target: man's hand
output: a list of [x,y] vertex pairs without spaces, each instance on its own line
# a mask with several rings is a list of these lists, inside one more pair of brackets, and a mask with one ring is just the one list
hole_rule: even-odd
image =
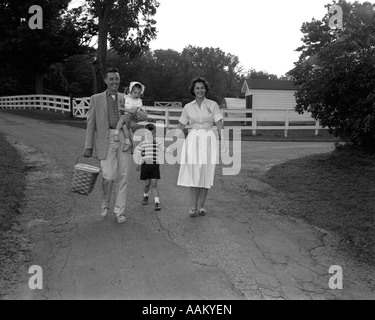
[[88,158],[92,156],[92,149],[85,149],[83,156],[86,158]]
[[137,165],[136,167],[136,171],[140,171],[141,169],[141,165]]

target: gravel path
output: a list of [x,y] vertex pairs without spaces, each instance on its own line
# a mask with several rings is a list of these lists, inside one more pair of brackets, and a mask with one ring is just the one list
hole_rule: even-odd
[[[244,142],[235,148],[236,155],[241,155],[241,172],[234,176],[222,175],[223,166],[218,166],[215,185],[209,193],[207,201],[207,216],[193,219],[187,216],[188,190],[176,186],[178,165],[162,165],[160,185],[162,210],[156,213],[151,206],[141,206],[142,186],[134,165],[131,171],[127,224],[121,225],[116,224],[113,214],[102,220],[96,215],[100,200],[98,185],[89,197],[70,193],[69,189],[76,156],[82,152],[84,141],[84,130],[61,125],[55,125],[0,112],[0,129],[20,151],[29,168],[27,179],[27,191],[20,222],[27,235],[30,261],[22,267],[18,286],[7,295],[5,299],[256,299],[374,299],[375,270],[351,260],[336,250],[338,238],[334,235],[301,222],[278,214],[285,201],[281,194],[262,181],[262,176],[271,166],[293,158],[330,151],[333,147],[331,143],[267,142]],[[43,270],[43,290],[30,290],[28,284],[30,276],[27,272],[30,265],[40,265]],[[328,272],[331,265],[340,265],[343,269],[344,290],[331,290],[328,284],[331,276]]]

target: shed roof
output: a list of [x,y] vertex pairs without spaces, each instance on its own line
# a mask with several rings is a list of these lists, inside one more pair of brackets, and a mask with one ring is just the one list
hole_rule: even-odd
[[222,107],[230,109],[239,109],[246,108],[246,100],[242,98],[224,98],[221,105]]
[[294,81],[288,80],[281,80],[261,79],[248,79],[244,81],[247,85],[248,89],[273,90],[296,90],[295,84]]

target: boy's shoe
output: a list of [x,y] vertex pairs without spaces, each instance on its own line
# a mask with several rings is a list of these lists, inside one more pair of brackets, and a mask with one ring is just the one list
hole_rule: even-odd
[[156,202],[155,205],[155,211],[157,211],[161,210],[161,206],[160,203]]
[[132,144],[131,143],[129,144],[124,144],[122,151],[125,152],[132,148]]
[[143,203],[143,205],[147,205],[148,203],[149,196],[148,198],[148,196],[144,196],[143,199],[142,205]]

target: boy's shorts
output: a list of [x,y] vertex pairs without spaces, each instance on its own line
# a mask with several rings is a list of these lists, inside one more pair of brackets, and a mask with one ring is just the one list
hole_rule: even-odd
[[142,163],[141,166],[140,180],[159,179],[160,179],[160,165],[158,164],[150,164]]

